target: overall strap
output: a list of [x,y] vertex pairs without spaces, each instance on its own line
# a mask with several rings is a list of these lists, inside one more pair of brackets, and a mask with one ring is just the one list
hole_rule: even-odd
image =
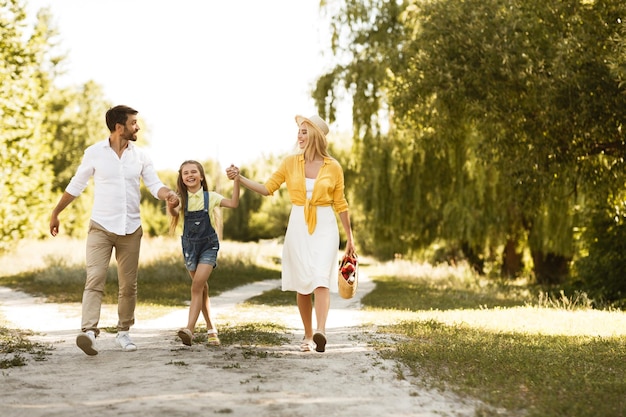
[[204,210],[207,214],[207,215],[209,226],[212,230],[215,230],[213,224],[212,226],[211,216],[208,211],[209,197],[209,193],[208,191],[204,191]]

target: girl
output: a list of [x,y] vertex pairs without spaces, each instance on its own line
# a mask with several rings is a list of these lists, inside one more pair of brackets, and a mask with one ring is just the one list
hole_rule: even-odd
[[216,229],[216,224],[213,212],[216,207],[225,207],[234,208],[238,207],[240,190],[238,180],[234,181],[232,198],[228,199],[217,193],[208,191],[205,173],[202,165],[198,161],[189,160],[182,163],[177,180],[177,190],[180,200],[173,202],[168,201],[167,206],[168,211],[171,216],[170,232],[174,232],[181,214],[183,218],[183,234],[181,238],[185,265],[192,279],[191,292],[191,300],[187,326],[179,330],[177,334],[185,345],[191,346],[196,323],[201,310],[206,322],[208,344],[215,346],[220,344],[216,328],[210,318],[210,304],[208,294],[208,280],[212,272],[217,266],[217,255],[219,248],[219,241]]

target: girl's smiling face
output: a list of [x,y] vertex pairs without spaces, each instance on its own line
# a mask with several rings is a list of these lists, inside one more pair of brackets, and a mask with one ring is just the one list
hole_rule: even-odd
[[181,171],[181,175],[183,182],[189,191],[194,192],[198,191],[201,187],[203,178],[199,169],[194,163],[190,163],[182,166]]

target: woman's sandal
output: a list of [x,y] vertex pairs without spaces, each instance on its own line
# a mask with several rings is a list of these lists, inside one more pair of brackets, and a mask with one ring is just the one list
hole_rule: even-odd
[[312,342],[311,340],[303,339],[300,346],[300,351],[303,352],[309,352],[313,350],[312,347]]
[[191,346],[192,344],[193,334],[189,329],[185,328],[181,328],[178,332],[177,334],[178,336],[182,341],[184,345]]
[[313,341],[316,345],[315,350],[318,352],[325,352],[325,347],[327,342],[326,337],[324,333],[318,332],[316,332],[313,337]]

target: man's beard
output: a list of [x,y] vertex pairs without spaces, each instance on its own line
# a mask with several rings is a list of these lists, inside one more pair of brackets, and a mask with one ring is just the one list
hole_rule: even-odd
[[137,139],[136,133],[133,133],[129,130],[125,128],[123,139],[130,141],[136,141]]

